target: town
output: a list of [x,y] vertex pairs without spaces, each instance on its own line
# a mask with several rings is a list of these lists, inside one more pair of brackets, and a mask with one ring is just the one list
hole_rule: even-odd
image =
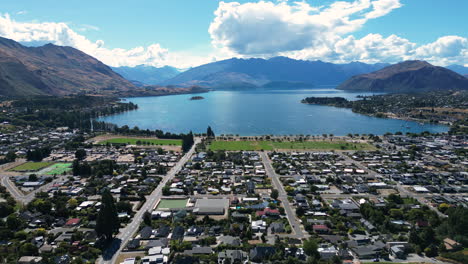
[[449,1],[429,0],[221,0],[64,1],[12,0],[0,4],[0,264],[468,264],[468,0]]
[[450,260],[466,263],[468,183],[465,136],[420,134],[352,135],[338,137],[331,135],[313,136],[257,137],[215,136],[210,127],[206,134],[196,134],[191,145],[184,152],[182,139],[163,139],[135,135],[94,132],[68,128],[9,130],[9,124],[3,123],[1,138],[1,186],[0,256],[8,263],[119,263],[125,264],[158,263],[359,263],[375,262],[396,263],[445,263]]

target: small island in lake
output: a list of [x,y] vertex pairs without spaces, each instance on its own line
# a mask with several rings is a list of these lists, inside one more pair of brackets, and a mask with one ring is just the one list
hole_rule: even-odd
[[200,96],[194,96],[189,99],[191,100],[201,100],[206,99],[204,97]]

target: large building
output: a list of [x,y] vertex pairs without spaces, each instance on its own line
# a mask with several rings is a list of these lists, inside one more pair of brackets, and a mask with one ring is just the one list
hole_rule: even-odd
[[196,214],[201,215],[221,215],[225,214],[225,213],[228,208],[229,204],[229,200],[224,198],[220,199],[210,199],[204,198],[206,199],[197,199],[193,212]]

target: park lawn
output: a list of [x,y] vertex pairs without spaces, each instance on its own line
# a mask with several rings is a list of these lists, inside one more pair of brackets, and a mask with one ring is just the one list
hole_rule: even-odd
[[27,162],[25,163],[24,163],[9,170],[14,171],[37,171],[44,168],[49,166],[54,163],[50,162]]
[[72,167],[72,163],[56,163],[50,167],[51,169],[45,174],[50,175],[59,175],[69,171],[72,170],[71,165]]
[[266,145],[264,141],[214,141],[210,143],[209,149],[213,151],[221,150],[232,151],[238,151],[242,150],[247,151],[252,151],[264,149],[265,150],[273,150],[272,146],[268,144],[267,143]]
[[330,141],[286,141],[282,142],[264,141],[214,141],[209,144],[209,149],[213,151],[221,150],[232,151],[238,151],[243,150],[247,151],[270,150],[277,150],[281,149],[286,150],[352,150],[371,150],[375,149],[371,144],[365,143],[355,143],[343,141]]
[[115,138],[104,140],[99,142],[99,144],[108,144],[106,143],[115,144],[127,144],[136,145],[138,141],[148,143],[152,145],[172,145],[181,146],[182,144],[182,140],[176,139],[161,139],[141,138],[133,138],[127,137],[129,138]]
[[295,149],[326,150],[371,150],[375,149],[373,146],[367,143],[357,143],[342,141],[302,141],[304,142],[297,141],[292,142],[272,142],[274,149]]

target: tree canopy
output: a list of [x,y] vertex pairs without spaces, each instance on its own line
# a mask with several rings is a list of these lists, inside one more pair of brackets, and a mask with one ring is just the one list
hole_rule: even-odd
[[96,225],[96,231],[99,236],[103,236],[107,239],[112,239],[114,232],[118,232],[120,225],[119,221],[116,207],[114,199],[108,189],[105,189],[102,195],[101,207],[98,215]]

